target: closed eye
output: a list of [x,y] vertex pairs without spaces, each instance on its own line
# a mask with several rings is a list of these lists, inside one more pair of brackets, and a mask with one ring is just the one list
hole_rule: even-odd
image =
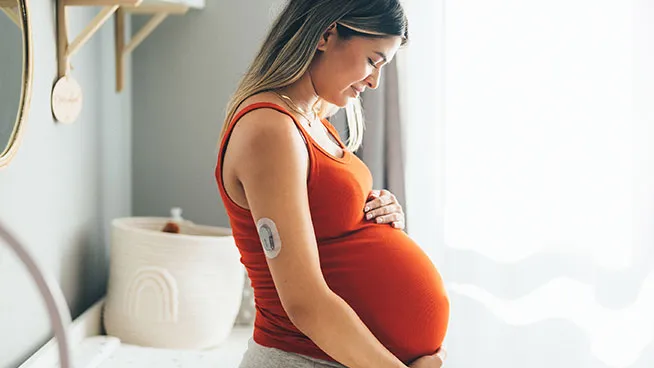
[[379,61],[375,61],[369,58],[368,60],[368,64],[371,64],[369,65],[376,69],[379,69],[380,65],[378,64],[380,63]]
[[377,68],[377,64],[373,60],[369,58],[368,61],[371,66],[375,68]]

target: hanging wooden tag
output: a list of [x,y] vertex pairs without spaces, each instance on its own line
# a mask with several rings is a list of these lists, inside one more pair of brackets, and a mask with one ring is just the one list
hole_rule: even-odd
[[60,122],[69,124],[75,122],[80,115],[83,103],[83,97],[82,90],[78,82],[70,76],[66,75],[58,80],[55,85],[52,94],[52,109],[55,119]]

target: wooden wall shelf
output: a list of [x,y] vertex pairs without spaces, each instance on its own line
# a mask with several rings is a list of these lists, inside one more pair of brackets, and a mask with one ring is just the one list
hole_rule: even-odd
[[[70,60],[75,53],[79,51],[88,40],[115,14],[116,30],[117,91],[123,90],[124,67],[124,59],[128,55],[170,15],[184,14],[191,8],[199,9],[204,7],[204,0],[57,0],[58,73],[60,79],[68,75],[70,71]],[[103,7],[100,11],[73,41],[69,43],[66,10],[70,6],[86,6]],[[127,43],[125,39],[125,17],[129,14],[139,14],[152,15],[150,21]],[[9,0],[0,0],[1,4]]]

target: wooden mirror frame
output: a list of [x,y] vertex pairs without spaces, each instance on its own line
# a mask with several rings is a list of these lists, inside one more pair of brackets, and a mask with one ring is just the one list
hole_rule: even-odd
[[[0,168],[8,165],[18,150],[25,127],[28,115],[31,99],[33,72],[32,33],[31,24],[29,14],[28,0],[17,0],[18,6],[18,11],[16,15],[18,16],[19,25],[22,29],[23,43],[23,66],[21,94],[17,115],[13,130],[8,143],[0,153]],[[0,6],[8,1],[0,0]]]

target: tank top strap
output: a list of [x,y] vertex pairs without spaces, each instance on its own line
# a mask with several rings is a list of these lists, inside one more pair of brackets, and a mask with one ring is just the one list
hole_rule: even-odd
[[230,122],[229,126],[223,138],[223,142],[221,142],[221,146],[223,146],[229,138],[237,122],[245,115],[250,112],[258,109],[267,108],[275,110],[286,115],[290,117],[300,132],[307,146],[310,146],[310,137],[307,135],[309,134],[302,125],[293,114],[283,107],[277,104],[270,102],[257,102],[249,105],[239,111],[233,118]]
[[[220,143],[218,155],[218,167],[222,167],[222,163],[227,144],[229,139],[236,124],[242,117],[248,113],[258,109],[266,108],[275,110],[290,117],[296,126],[302,137],[305,143],[309,157],[309,164],[308,183],[310,187],[311,179],[316,169],[316,156],[310,135],[305,129],[295,116],[282,106],[271,102],[257,102],[249,105],[239,111],[230,122],[228,127]],[[217,176],[222,188],[222,172]]]

